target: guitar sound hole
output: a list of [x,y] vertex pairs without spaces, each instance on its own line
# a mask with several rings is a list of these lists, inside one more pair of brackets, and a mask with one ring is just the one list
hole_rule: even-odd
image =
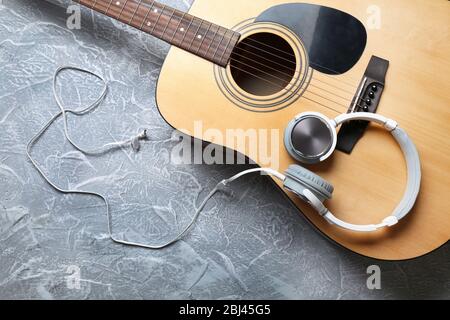
[[257,33],[245,38],[237,45],[232,54],[230,62],[231,75],[238,86],[245,91],[251,94],[261,96],[266,96],[287,90],[286,88],[296,74],[296,58],[293,50],[289,43],[281,37],[275,34],[269,33]]

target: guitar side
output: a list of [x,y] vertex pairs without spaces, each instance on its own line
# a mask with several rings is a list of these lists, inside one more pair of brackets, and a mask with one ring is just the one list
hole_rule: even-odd
[[[429,2],[422,0],[375,1],[357,0],[339,1],[324,0],[309,2],[339,9],[356,17],[365,24],[372,22],[368,21],[368,8],[379,9],[381,20],[380,29],[371,29],[366,25],[368,36],[366,48],[361,58],[351,70],[332,79],[352,84],[356,87],[372,55],[382,56],[391,62],[382,99],[377,112],[397,120],[415,142],[421,155],[423,176],[421,193],[414,209],[397,227],[369,234],[361,234],[340,229],[325,222],[319,215],[293,195],[288,195],[305,216],[322,232],[334,241],[355,252],[378,259],[399,260],[418,257],[434,250],[448,241],[450,233],[450,200],[448,196],[450,175],[447,169],[450,159],[450,130],[448,126],[450,119],[450,86],[448,76],[450,72],[450,42],[450,4],[444,0]],[[227,129],[257,129],[278,130],[278,160],[274,163],[256,162],[262,166],[271,166],[282,171],[295,162],[283,148],[283,130],[293,117],[304,111],[318,111],[330,117],[337,116],[335,112],[311,101],[300,98],[284,109],[266,113],[252,112],[232,104],[220,89],[211,63],[176,48],[172,48],[165,61],[157,87],[157,99],[159,110],[166,121],[174,127],[185,131],[195,137],[236,149],[243,154],[250,155],[248,147],[237,147],[228,142],[202,136],[195,129],[195,123],[201,122],[203,132],[208,129],[216,129],[225,136]],[[339,218],[358,224],[376,223],[392,211],[402,196],[406,177],[402,155],[398,147],[388,134],[371,126],[350,156],[337,151],[329,161],[311,168],[336,186],[333,199],[326,204]],[[189,12],[230,28],[252,17],[256,17],[270,7],[291,1],[270,0],[240,1],[197,0]],[[335,99],[331,91],[325,98]]]

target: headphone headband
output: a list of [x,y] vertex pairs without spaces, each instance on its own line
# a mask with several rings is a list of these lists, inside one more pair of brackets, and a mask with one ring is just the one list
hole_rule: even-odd
[[392,135],[399,145],[403,153],[406,162],[408,175],[407,186],[403,197],[399,204],[394,211],[392,215],[396,217],[400,220],[402,218],[412,209],[419,193],[421,178],[421,171],[420,158],[417,150],[413,142],[405,131],[399,127],[396,121],[374,113],[363,113],[351,113],[338,116],[334,121],[337,126],[352,120],[364,120],[377,123],[383,126],[386,130],[390,131]]

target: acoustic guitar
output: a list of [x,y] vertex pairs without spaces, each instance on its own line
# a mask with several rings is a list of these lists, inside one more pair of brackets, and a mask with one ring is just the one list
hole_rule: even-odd
[[[196,138],[235,150],[251,159],[258,165],[283,171],[295,161],[284,148],[283,133],[288,123],[298,114],[307,111],[317,111],[332,118],[344,112],[376,112],[398,121],[416,143],[422,162],[422,182],[420,195],[413,211],[396,226],[371,233],[360,233],[344,230],[329,224],[307,205],[286,191],[287,195],[309,221],[325,235],[346,248],[363,255],[380,259],[395,260],[409,259],[424,255],[445,244],[450,239],[450,165],[450,2],[445,0],[311,0],[307,3],[283,0],[196,0],[188,14],[151,0],[78,0],[81,4],[165,41],[172,45],[162,69],[157,88],[157,101],[160,113],[170,125]],[[327,206],[341,219],[357,224],[375,223],[388,215],[402,197],[406,176],[402,154],[395,142],[385,131],[360,120],[341,127],[339,134],[338,151],[323,164],[308,167],[335,185],[335,191]],[[244,143],[236,143],[235,139],[223,139],[231,130],[244,133]],[[256,131],[258,139],[255,144],[253,135]]]

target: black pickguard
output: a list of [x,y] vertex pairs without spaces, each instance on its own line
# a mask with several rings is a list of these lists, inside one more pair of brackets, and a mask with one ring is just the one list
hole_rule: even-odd
[[314,69],[323,73],[330,74],[341,74],[346,72],[354,66],[360,58],[365,48],[367,39],[367,34],[364,25],[356,18],[344,12],[331,8],[317,5],[300,3],[294,3],[292,4],[284,4],[272,7],[267,10],[257,17],[256,22],[274,22],[285,26],[298,35],[303,42],[308,52],[310,61],[310,66]]

